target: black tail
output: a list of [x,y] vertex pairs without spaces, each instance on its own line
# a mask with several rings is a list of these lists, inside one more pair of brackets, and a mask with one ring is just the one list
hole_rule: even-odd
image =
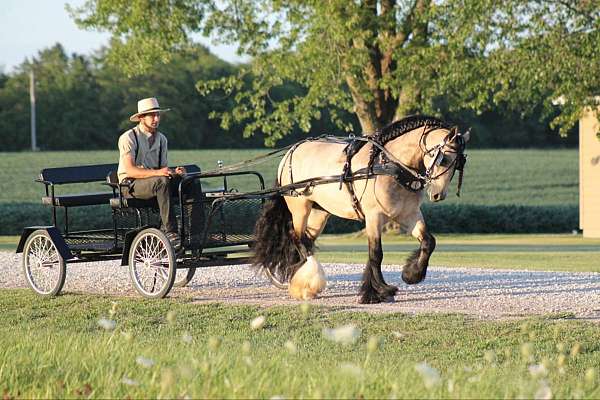
[[255,225],[255,236],[256,242],[254,246],[254,256],[252,262],[253,266],[263,267],[269,270],[272,274],[283,282],[289,281],[298,268],[299,264],[302,260],[298,248],[298,240],[295,236],[293,228],[292,216],[282,195],[278,195],[266,203],[260,216]]

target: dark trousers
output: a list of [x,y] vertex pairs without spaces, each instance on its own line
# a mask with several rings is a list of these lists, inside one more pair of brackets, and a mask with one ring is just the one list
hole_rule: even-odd
[[178,228],[172,202],[172,195],[176,194],[179,183],[182,179],[178,174],[170,178],[162,176],[136,179],[130,184],[129,197],[132,197],[146,200],[155,197],[157,198],[158,205],[162,224],[161,229],[166,232],[177,232]]

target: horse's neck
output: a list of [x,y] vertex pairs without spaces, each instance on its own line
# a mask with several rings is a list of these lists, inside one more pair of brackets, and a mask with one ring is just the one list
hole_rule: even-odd
[[424,130],[422,127],[408,132],[401,136],[392,140],[386,144],[386,148],[402,163],[415,169],[421,168],[423,163],[423,151],[426,147],[430,149],[442,142],[447,133],[445,129],[435,129],[427,133],[425,142],[421,143]]
[[388,142],[385,147],[391,153],[400,161],[405,165],[415,169],[419,169],[423,160],[423,154],[420,148],[419,144],[423,130],[422,128],[417,128],[402,135]]

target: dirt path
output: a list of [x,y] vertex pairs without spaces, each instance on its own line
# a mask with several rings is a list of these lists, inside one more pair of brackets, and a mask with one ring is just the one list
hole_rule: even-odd
[[[400,290],[394,303],[367,305],[358,304],[358,292],[363,267],[359,265],[337,264],[324,264],[329,282],[327,288],[320,298],[310,301],[315,305],[342,307],[348,310],[379,312],[436,313],[463,313],[485,319],[512,318],[533,315],[556,314],[600,322],[600,273],[545,272],[513,270],[499,270],[472,268],[448,268],[433,266],[429,268],[427,279],[421,284],[410,286],[403,284],[400,276],[401,266],[384,266],[384,274],[387,281],[398,285]],[[287,292],[274,288],[262,277],[256,276],[248,266],[230,266],[226,267],[214,267],[198,270],[192,282],[185,288],[174,288],[170,295],[191,297],[198,302],[218,302],[267,306],[300,303],[289,298]],[[63,291],[124,295],[137,295],[130,283],[127,267],[118,266],[118,262],[72,264],[67,266],[67,279]],[[20,255],[5,252],[0,254],[0,288],[26,287],[20,264]]]

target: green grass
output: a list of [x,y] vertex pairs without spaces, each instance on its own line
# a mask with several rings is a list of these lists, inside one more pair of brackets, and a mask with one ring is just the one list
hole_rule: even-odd
[[14,252],[20,238],[17,236],[0,236],[0,251],[7,251]]
[[[430,265],[454,267],[474,267],[583,272],[600,272],[600,239],[587,239],[579,235],[526,235],[436,235],[437,245],[430,262]],[[366,238],[355,235],[324,235],[319,241],[319,261],[327,262],[365,263],[367,259],[367,247]],[[383,264],[403,264],[407,256],[418,247],[418,241],[407,236],[386,235],[383,239],[384,257]]]
[[[470,150],[461,198],[457,198],[453,195],[455,188],[445,202],[450,203],[485,205],[502,205],[513,204],[531,206],[558,205],[578,205],[578,150]],[[43,185],[33,182],[42,168],[62,166],[117,162],[119,154],[115,151],[15,153],[0,153],[0,203],[17,203],[28,202],[37,204],[43,192]],[[206,170],[214,168],[217,160],[223,160],[225,165],[248,159],[267,152],[269,150],[209,150],[170,150],[170,165],[196,163]],[[258,167],[258,171],[264,174],[268,186],[272,186],[277,161],[273,160]],[[240,182],[238,187],[242,190],[255,189],[252,182]]]
[[[436,266],[461,267],[475,267],[556,271],[591,272],[600,272],[600,239],[587,239],[579,235],[437,235],[437,246],[429,264]],[[323,262],[365,263],[368,258],[366,237],[354,235],[323,235],[318,242],[319,249],[318,258]],[[383,239],[384,253],[383,264],[403,264],[407,256],[418,247],[418,241],[407,236],[386,235]],[[0,236],[0,251],[14,251],[19,240],[18,236]]]
[[[569,315],[559,315],[516,321],[476,321],[464,316],[348,313],[341,309],[318,309],[305,306],[262,309],[256,307],[190,304],[179,300],[157,301],[67,294],[54,299],[42,299],[25,290],[3,290],[0,300],[3,322],[0,326],[0,388],[4,398],[54,398],[77,397],[106,398],[275,398],[531,398],[548,389],[555,398],[598,398],[598,368],[600,364],[600,331],[597,325],[565,319]],[[357,340],[344,344],[327,340],[322,330],[349,325]],[[254,331],[250,324],[258,315],[266,318],[264,326]],[[115,322],[114,330],[105,330],[98,323],[103,318]]]

